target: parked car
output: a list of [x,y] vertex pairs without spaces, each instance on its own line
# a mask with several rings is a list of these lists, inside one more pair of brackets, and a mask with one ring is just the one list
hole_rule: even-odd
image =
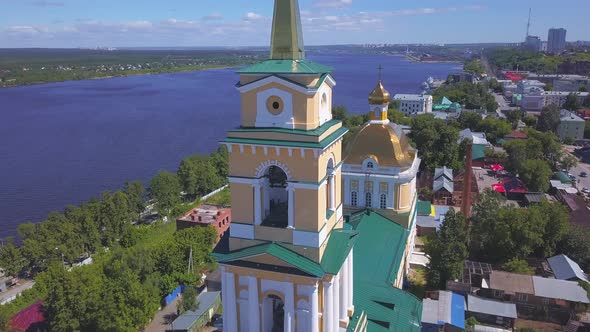
[[586,194],[590,194],[590,190],[589,189],[585,187],[585,188],[582,189],[581,192]]
[[581,172],[579,176],[585,178],[589,175],[585,172]]

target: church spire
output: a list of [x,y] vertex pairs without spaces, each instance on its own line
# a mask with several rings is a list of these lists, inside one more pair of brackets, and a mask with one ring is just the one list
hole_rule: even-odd
[[305,58],[305,54],[303,40],[298,0],[275,0],[275,4],[272,31],[271,40],[271,51],[270,58],[276,60],[300,60]]

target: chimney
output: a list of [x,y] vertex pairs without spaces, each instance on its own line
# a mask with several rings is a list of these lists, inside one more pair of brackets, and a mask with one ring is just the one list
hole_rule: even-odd
[[473,143],[470,141],[467,145],[467,152],[465,158],[465,170],[464,172],[462,202],[461,211],[467,219],[471,216],[471,198],[472,176],[472,147]]

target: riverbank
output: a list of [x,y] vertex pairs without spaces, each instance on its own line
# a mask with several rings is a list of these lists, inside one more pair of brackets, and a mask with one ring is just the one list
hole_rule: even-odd
[[121,72],[120,74],[116,73],[110,73],[104,76],[96,75],[98,76],[84,76],[65,78],[57,78],[53,80],[38,81],[32,82],[27,82],[17,83],[8,85],[4,84],[7,82],[0,83],[0,89],[7,88],[12,88],[26,86],[40,85],[44,84],[65,82],[89,80],[102,80],[116,78],[120,78],[137,76],[150,75],[168,74],[189,72],[233,68],[237,65],[212,65],[210,66],[191,66],[172,68],[165,70],[159,70],[155,71],[151,70],[141,70]]

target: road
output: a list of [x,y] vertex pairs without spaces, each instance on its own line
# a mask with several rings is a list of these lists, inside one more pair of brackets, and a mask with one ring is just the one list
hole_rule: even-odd
[[26,290],[31,289],[34,285],[34,281],[30,280],[20,280],[17,286],[12,287],[8,291],[0,293],[0,304],[3,304],[8,303],[12,301],[19,295]]
[[[590,165],[585,163],[579,162],[577,166],[571,169],[570,172],[572,175],[576,177],[577,187],[579,189],[588,188],[590,189]],[[573,152],[573,151],[575,147],[569,146],[565,146],[564,149],[567,153]],[[580,177],[580,173],[585,172],[586,172],[589,176],[589,177],[584,178]]]

